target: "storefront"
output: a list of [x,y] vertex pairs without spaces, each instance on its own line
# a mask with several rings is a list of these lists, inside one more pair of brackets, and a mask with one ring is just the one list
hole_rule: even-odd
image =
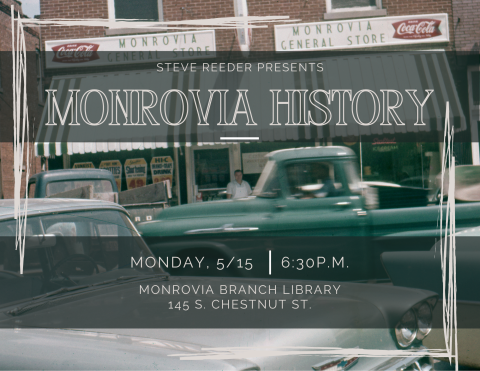
[[[360,47],[351,45],[352,35],[359,30],[366,34],[358,39],[369,40],[368,47],[449,42],[446,14],[275,26],[275,44],[280,56],[289,46],[285,59],[251,63],[251,71],[175,71],[121,68],[141,58],[156,58],[158,55],[149,51],[162,40],[162,57],[188,61],[214,57],[215,43],[214,31],[46,42],[55,57],[46,64],[54,69],[70,65],[64,61],[72,56],[64,49],[89,42],[97,49],[86,56],[82,66],[116,66],[117,71],[81,75],[58,74],[52,79],[51,90],[37,137],[37,156],[55,157],[50,161],[50,168],[71,168],[75,163],[92,162],[94,167],[115,170],[121,190],[170,179],[173,190],[172,205],[224,198],[227,184],[234,179],[234,170],[243,169],[244,177],[254,187],[265,162],[265,154],[273,150],[317,145],[347,145],[357,153],[363,181],[384,181],[417,187],[432,187],[435,175],[440,171],[444,127],[447,115],[458,131],[465,131],[467,127],[445,51],[403,51],[402,53],[372,49],[376,52],[337,53],[333,56],[295,60],[296,53],[309,49],[346,49]],[[94,89],[121,102],[119,90],[127,95],[139,87],[148,92],[148,104],[142,100],[141,118],[146,124],[163,120],[175,125],[169,126],[165,134],[145,135],[141,126],[131,125],[130,135],[111,139],[116,131],[98,132],[95,144],[85,139],[75,125],[68,125],[70,102],[78,89],[79,94]],[[330,108],[313,110],[308,125],[294,124],[306,119],[307,92],[318,91],[317,103]],[[226,125],[221,132],[211,128],[213,122],[232,122],[239,112],[239,102],[246,106],[240,112],[248,122],[241,127]],[[67,124],[55,125],[49,110],[58,105],[58,115]],[[186,44],[197,44],[202,57],[179,52],[193,47]],[[157,92],[161,112],[149,112],[157,101],[152,92]],[[89,115],[103,117],[98,107],[89,109]],[[281,69],[288,65],[288,72],[274,74],[277,64]],[[174,89],[176,93],[164,99],[164,89]],[[114,110],[102,120],[113,123]],[[278,123],[278,126],[257,125],[257,123]],[[370,41],[377,40],[379,45],[370,45]],[[292,102],[291,106],[285,107],[285,101]]]
[[[352,56],[329,66],[324,64],[325,70],[336,72],[325,75],[328,81],[325,85],[333,84],[354,87],[356,82],[361,81],[363,86],[390,86],[424,91],[429,88],[435,90],[436,98],[430,104],[430,127],[420,128],[417,135],[406,135],[406,130],[356,133],[338,138],[339,134],[330,132],[330,140],[336,145],[347,145],[358,154],[362,180],[388,182],[409,186],[427,188],[434,187],[435,177],[441,170],[441,161],[443,149],[443,129],[445,122],[445,102],[449,101],[451,111],[450,115],[459,131],[465,131],[467,126],[448,61],[446,53],[431,53],[427,52],[380,53],[367,56]],[[412,49],[427,50],[431,42],[446,46],[450,41],[447,14],[429,14],[424,15],[385,17],[366,19],[357,19],[275,26],[275,46],[277,52],[297,52],[309,50],[334,50],[359,49],[373,51],[395,47],[403,49],[406,44]],[[438,131],[438,138],[422,135],[420,130]],[[472,147],[474,162],[478,155],[478,143],[474,143]],[[458,155],[457,159],[468,163],[470,156]],[[477,128],[472,124],[471,138],[476,138]],[[460,143],[457,147],[462,151],[468,143]],[[472,118],[471,122],[477,123],[478,118]],[[351,76],[363,77],[356,79]]]
[[480,65],[473,65],[468,67],[467,75],[468,77],[468,85],[469,107],[470,124],[471,128],[472,140],[472,156],[474,165],[480,165],[480,153],[479,149],[480,133]]

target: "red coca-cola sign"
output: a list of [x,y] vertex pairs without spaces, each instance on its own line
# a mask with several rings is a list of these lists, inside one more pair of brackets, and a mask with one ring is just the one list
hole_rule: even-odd
[[394,38],[403,39],[420,39],[431,38],[437,36],[442,35],[439,29],[440,23],[441,25],[441,20],[429,19],[412,19],[396,22],[392,24],[395,29],[395,33],[393,36]]
[[54,53],[53,62],[68,63],[82,63],[92,61],[100,58],[97,52],[100,44],[86,43],[71,43],[69,44],[63,44],[58,46],[52,47]]

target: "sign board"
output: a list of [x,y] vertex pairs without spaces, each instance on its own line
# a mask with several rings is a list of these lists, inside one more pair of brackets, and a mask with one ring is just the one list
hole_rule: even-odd
[[144,158],[140,158],[138,159],[129,159],[125,161],[125,174],[127,185],[128,190],[145,186],[146,185],[147,171],[147,164]]
[[117,187],[120,192],[121,190],[122,168],[122,163],[118,160],[112,160],[110,161],[102,161],[100,164],[99,168],[109,170],[113,175],[117,184]]
[[298,24],[275,25],[275,48],[276,52],[289,51],[348,49],[393,45],[449,42],[448,14],[434,14],[430,15],[422,15],[372,18]]
[[46,68],[67,68],[130,64],[134,63],[167,61],[172,62],[179,60],[211,58],[215,57],[215,31],[211,30],[199,31],[121,36],[81,39],[58,40],[45,42],[46,54]]
[[153,157],[151,161],[151,169],[152,179],[153,183],[161,182],[169,179],[170,185],[172,185],[173,179],[173,166],[174,164],[172,158],[169,156],[161,156],[157,157]]
[[75,163],[72,168],[75,169],[81,169],[90,168],[94,169],[95,167],[93,163],[91,162],[84,162],[80,163]]
[[246,153],[242,154],[243,170],[243,174],[257,174],[262,172],[264,167],[268,160],[266,156],[269,152],[257,152],[255,153]]

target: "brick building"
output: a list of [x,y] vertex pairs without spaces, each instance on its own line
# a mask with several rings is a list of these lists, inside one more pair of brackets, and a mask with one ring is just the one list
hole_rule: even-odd
[[[282,28],[282,22],[269,23],[267,28],[254,29],[249,32],[220,29],[212,31],[213,37],[199,42],[204,49],[217,51],[226,55],[248,49],[252,55],[256,52],[268,52],[280,60],[294,60],[320,58],[322,50],[384,53],[403,52],[437,50],[445,51],[446,68],[442,67],[443,59],[423,59],[423,68],[429,82],[435,80],[435,68],[448,70],[448,76],[443,77],[444,89],[457,98],[452,98],[457,108],[455,115],[462,116],[468,104],[462,100],[465,88],[462,78],[465,74],[464,67],[455,59],[456,23],[452,1],[419,2],[412,0],[257,0],[214,0],[207,2],[155,0],[136,1],[116,0],[91,1],[73,0],[67,3],[57,0],[41,0],[41,19],[61,18],[146,19],[154,21],[174,22],[245,15],[254,16],[288,16],[294,23]],[[275,149],[325,144],[348,145],[359,154],[362,179],[367,180],[380,180],[398,183],[407,176],[413,185],[423,187],[431,186],[430,181],[439,170],[442,147],[440,143],[393,143],[380,147],[368,142],[363,145],[357,140],[351,141],[330,136],[320,140],[313,139],[299,143],[288,142],[219,144],[208,146],[195,144],[170,148],[138,146],[133,145],[91,149],[84,146],[69,148],[42,146],[37,155],[50,156],[49,169],[73,167],[75,163],[87,162],[98,168],[102,161],[118,160],[123,166],[128,159],[143,158],[147,165],[146,183],[152,182],[151,170],[148,165],[156,157],[170,157],[175,165],[173,184],[177,203],[195,202],[199,193],[203,199],[214,199],[217,192],[232,178],[234,169],[243,168],[247,180],[254,185],[258,177],[258,170],[245,168],[246,164]],[[186,35],[176,29],[163,34],[164,30],[115,29],[99,27],[70,27],[44,26],[42,30],[42,42],[46,50],[53,50],[69,42],[85,42],[93,38],[92,42],[121,51],[127,46],[156,45],[162,40],[164,45],[172,45],[168,37],[178,38]],[[436,25],[435,37],[414,39],[402,36],[387,40],[387,30],[396,32],[402,22],[420,22],[433,17]],[[60,86],[66,75],[89,73],[86,64],[78,65],[78,69],[61,69],[66,66],[48,62],[52,59],[47,56],[46,83],[52,81]],[[103,65],[98,64],[100,73],[131,70],[128,59],[140,56],[134,50],[130,55],[109,53]],[[462,163],[472,163],[471,149],[469,144],[459,145],[457,159]],[[205,173],[204,166],[217,163],[216,168],[226,167],[226,172],[205,178],[198,173]],[[405,77],[415,80],[409,69],[418,70],[414,63],[405,68]],[[152,69],[151,65],[135,64],[136,69]],[[124,175],[122,189],[129,187]],[[358,27],[358,34],[351,33],[354,27]],[[173,49],[175,58],[180,51]],[[468,25],[464,32],[470,33]],[[317,40],[311,35],[316,32]]]
[[[12,34],[11,5],[14,5],[16,19],[19,13],[23,18],[21,3],[13,0],[1,0],[0,5],[0,120],[0,136],[2,140],[0,144],[0,194],[1,198],[14,198],[13,143],[14,138],[13,129],[13,101],[12,80],[13,76],[12,65]],[[36,120],[43,109],[43,103],[40,99],[44,96],[38,92],[43,91],[42,80],[42,70],[40,60],[40,40],[39,29],[25,28],[25,39],[27,54],[27,94],[29,105],[30,139],[32,138],[39,124]],[[34,156],[34,147],[31,143],[30,151],[24,150],[24,167],[29,157],[29,171],[31,175],[41,171],[41,159]],[[23,177],[21,195],[25,192],[25,167]]]
[[[374,17],[419,15],[439,13],[448,13],[449,31],[452,35],[453,27],[452,2],[448,0],[429,2],[387,0],[383,1],[365,0],[325,0],[313,1],[262,0],[248,2],[248,16],[287,16],[291,19],[299,19],[301,23],[318,22],[330,20],[343,20]],[[115,19],[115,12],[121,12],[117,18],[135,18],[169,22],[199,19],[205,19],[235,16],[234,1],[228,0],[217,0],[206,3],[189,1],[184,2],[151,0],[144,2],[130,2],[130,4],[150,4],[157,16],[152,16],[152,11],[148,9],[134,13],[128,10],[129,2],[123,1],[106,0],[97,2],[78,0],[72,0],[67,3],[57,0],[41,0],[41,19],[62,18],[80,19],[95,18]],[[133,29],[114,30],[98,27],[45,27],[42,31],[42,40],[59,40],[111,36],[116,34],[141,33]],[[253,30],[251,51],[267,51],[274,50],[274,35],[273,26],[263,29]],[[216,47],[218,51],[239,50],[235,32],[231,30],[216,30]],[[446,50],[453,50],[454,43],[429,44],[428,49],[439,47]],[[353,8],[358,3],[361,7]],[[115,4],[120,8],[115,10]],[[405,49],[412,49],[408,45]]]
[[480,116],[480,31],[479,23],[480,9],[478,2],[469,0],[452,0],[453,16],[454,41],[460,73],[460,78],[463,82],[462,88],[465,92],[466,111],[466,115],[472,129],[472,156],[474,164],[480,164],[480,155],[478,143],[478,139]]

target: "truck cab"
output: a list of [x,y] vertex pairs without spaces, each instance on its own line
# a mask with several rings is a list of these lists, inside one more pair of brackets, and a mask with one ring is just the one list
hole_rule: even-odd
[[274,203],[275,212],[271,220],[282,234],[288,235],[295,234],[309,234],[334,236],[339,235],[362,235],[365,224],[362,219],[366,216],[364,200],[356,163],[356,156],[350,148],[330,146],[326,147],[306,148],[276,151],[269,154],[269,160],[255,188],[253,195],[259,198],[270,198]]
[[61,193],[85,186],[92,185],[95,193],[116,193],[118,190],[115,180],[111,172],[107,170],[97,169],[68,169],[64,170],[54,170],[46,172],[42,172],[31,176],[28,182],[28,198],[43,198],[51,196],[55,194]]

